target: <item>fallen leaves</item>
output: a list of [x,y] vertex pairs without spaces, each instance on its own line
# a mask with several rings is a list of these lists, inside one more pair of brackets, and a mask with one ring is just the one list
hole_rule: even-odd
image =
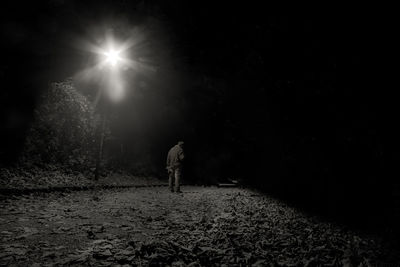
[[98,181],[94,181],[90,176],[81,174],[67,173],[56,168],[52,170],[47,170],[35,167],[27,169],[19,168],[0,168],[0,187],[4,192],[9,191],[18,191],[26,189],[46,189],[51,188],[74,187],[103,186],[122,186],[165,185],[166,181],[161,181],[154,177],[144,177],[116,174],[118,173],[111,173],[105,177],[102,178]]
[[[179,197],[166,190],[144,188],[139,190],[105,190],[93,194],[89,192],[77,192],[69,194],[57,194],[40,197],[20,197],[12,200],[1,200],[0,205],[3,209],[2,224],[0,231],[0,237],[4,244],[0,246],[0,265],[13,265],[17,260],[31,266],[39,262],[43,265],[75,265],[110,266],[122,265],[135,266],[157,265],[184,266],[263,266],[267,265],[282,266],[372,266],[386,259],[391,252],[384,249],[377,240],[363,237],[334,225],[311,218],[275,200],[247,190],[235,188],[207,188],[193,187]],[[399,259],[393,256],[390,260],[397,263]]]

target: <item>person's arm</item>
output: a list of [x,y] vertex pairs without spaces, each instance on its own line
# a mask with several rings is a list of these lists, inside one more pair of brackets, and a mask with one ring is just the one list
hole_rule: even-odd
[[185,157],[183,149],[182,148],[179,152],[178,157],[180,162],[182,162],[183,161]]
[[170,153],[168,153],[166,163],[166,168],[168,169],[170,166],[170,160],[171,156],[170,158]]

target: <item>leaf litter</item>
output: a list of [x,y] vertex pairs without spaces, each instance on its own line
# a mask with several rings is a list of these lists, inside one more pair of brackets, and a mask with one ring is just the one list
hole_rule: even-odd
[[310,217],[276,200],[249,190],[237,188],[184,187],[185,193],[180,195],[172,194],[165,188],[152,188],[105,190],[90,192],[57,193],[38,196],[21,196],[10,199],[0,199],[2,224],[0,230],[0,265],[40,266],[83,266],[240,266],[374,266],[381,263],[399,264],[399,258],[395,251],[388,249],[382,241],[357,234],[339,226]]

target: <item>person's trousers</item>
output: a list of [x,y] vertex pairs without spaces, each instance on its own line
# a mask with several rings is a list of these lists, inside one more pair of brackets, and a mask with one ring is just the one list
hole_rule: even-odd
[[179,168],[175,168],[169,171],[169,189],[172,191],[174,191],[174,187],[175,187],[175,191],[178,192],[180,191],[180,187],[181,173],[181,168],[177,167]]

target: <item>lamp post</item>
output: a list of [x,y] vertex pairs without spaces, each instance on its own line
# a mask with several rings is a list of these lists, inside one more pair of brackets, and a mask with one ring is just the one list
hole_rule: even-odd
[[104,141],[105,133],[106,120],[105,111],[103,111],[101,115],[101,122],[100,135],[99,146],[96,160],[95,175],[95,180],[97,181],[99,178],[100,173],[101,163],[103,152]]
[[[114,49],[110,49],[105,52],[101,54],[104,58],[104,65],[109,69],[108,77],[106,77],[108,81],[105,89],[108,91],[108,97],[114,100],[118,100],[122,89],[121,82],[118,75],[118,66],[122,60],[120,56],[120,52]],[[103,155],[106,124],[106,110],[107,102],[101,110],[101,121],[98,152],[96,159],[95,176],[95,180],[98,180],[100,175],[101,169],[101,163]],[[100,98],[104,97],[103,94],[103,89],[100,92]]]

